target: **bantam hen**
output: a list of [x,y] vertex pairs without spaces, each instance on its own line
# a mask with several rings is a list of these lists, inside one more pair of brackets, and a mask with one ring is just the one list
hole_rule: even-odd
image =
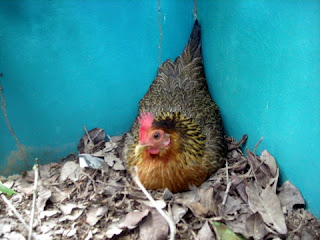
[[167,188],[173,192],[189,190],[191,186],[198,186],[221,167],[225,161],[226,147],[223,125],[218,107],[212,99],[210,95],[205,77],[201,49],[200,25],[195,21],[191,36],[183,52],[174,62],[168,60],[159,67],[157,76],[145,95],[139,103],[139,114],[131,129],[125,136],[123,154],[129,170],[136,165],[140,180],[147,189],[160,189]]

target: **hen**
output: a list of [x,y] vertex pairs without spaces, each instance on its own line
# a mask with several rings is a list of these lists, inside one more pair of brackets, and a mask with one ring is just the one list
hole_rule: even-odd
[[139,115],[132,127],[125,137],[123,154],[129,169],[133,166],[137,167],[140,180],[147,189],[158,189],[167,188],[173,192],[186,191],[193,185],[198,186],[223,165],[225,159],[226,149],[223,126],[218,107],[212,99],[210,95],[205,77],[201,51],[200,27],[197,21],[195,21],[191,36],[183,52],[174,62],[168,60],[159,67],[157,76],[145,95],[139,103]]

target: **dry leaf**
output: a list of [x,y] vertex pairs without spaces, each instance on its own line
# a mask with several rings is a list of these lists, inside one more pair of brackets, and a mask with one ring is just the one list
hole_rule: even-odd
[[92,208],[91,206],[86,214],[86,221],[89,225],[94,226],[107,212],[107,207],[101,206],[102,207],[92,206]]
[[56,222],[52,220],[50,220],[48,221],[42,222],[41,226],[40,230],[41,228],[41,233],[45,233],[44,234],[49,232],[50,231],[56,226]]
[[7,233],[11,232],[12,226],[8,223],[0,223],[0,236],[6,233]]
[[113,166],[113,169],[117,171],[124,170],[126,169],[123,164],[122,162],[118,157],[117,159],[116,157],[115,162]]
[[199,189],[194,188],[190,191],[189,191],[181,193],[175,194],[176,198],[176,202],[181,204],[185,206],[187,206],[194,202],[196,202],[200,201],[200,196],[198,190]]
[[156,240],[167,239],[168,235],[168,232],[169,228],[167,223],[157,210],[153,209],[150,212],[150,213],[142,224],[140,224],[139,229],[139,239],[142,240]]
[[207,221],[203,224],[203,225],[201,229],[199,231],[197,236],[199,240],[215,240],[215,238],[211,229]]
[[271,186],[267,186],[265,190],[259,191],[256,183],[250,182],[247,187],[246,191],[248,195],[248,202],[251,209],[254,213],[258,211],[261,215],[264,221],[268,226],[276,231],[281,234],[287,234],[287,228],[285,222],[284,216],[281,210],[280,201],[277,196],[273,191]]
[[118,226],[118,223],[111,223],[113,224],[109,225],[106,231],[106,236],[107,238],[111,238],[116,235],[118,235],[124,230]]
[[232,185],[235,186],[236,189],[238,193],[242,200],[246,203],[248,203],[248,197],[246,191],[246,187],[247,183],[246,180],[239,177],[233,173],[231,177],[232,181]]
[[117,160],[118,159],[113,153],[109,153],[104,156],[104,160],[108,165],[108,166],[112,168]]
[[173,205],[171,209],[172,214],[172,218],[175,224],[177,224],[186,213],[188,211],[187,207],[182,206],[178,204],[173,204]]
[[50,199],[51,202],[54,203],[59,203],[66,199],[67,198],[69,197],[68,192],[64,192],[59,189],[60,188],[54,187],[52,188],[50,189],[52,189],[52,193]]
[[81,209],[85,208],[85,206],[78,204],[69,202],[65,204],[60,204],[59,207],[63,214],[66,215],[70,214],[73,210],[74,209],[79,208],[77,209]]
[[62,222],[67,220],[72,221],[73,221],[77,219],[81,216],[84,211],[83,209],[77,209],[73,211],[72,214],[63,216],[59,218],[58,222]]
[[116,142],[120,142],[122,140],[123,136],[112,136],[111,139],[111,141]]
[[173,193],[168,189],[166,187],[163,193],[163,200],[167,201],[173,198]]
[[124,220],[119,225],[120,228],[126,228],[131,229],[136,228],[138,223],[142,221],[142,219],[146,217],[148,215],[149,211],[150,210],[146,209],[142,211],[137,211],[129,212],[126,216]]
[[65,230],[63,234],[63,236],[65,236],[69,238],[73,237],[76,238],[76,236],[75,236],[77,232],[77,229],[75,228],[70,229],[72,230]]
[[[233,215],[236,216],[237,214],[237,213],[242,207],[241,201],[238,199],[233,198],[235,197],[229,196],[228,195],[225,205],[219,204],[219,209],[220,215],[229,219],[231,218],[229,217]],[[222,192],[220,194],[221,196],[225,196],[223,195],[226,193]]]
[[62,212],[58,211],[59,210],[48,210],[46,211],[41,211],[39,214],[39,218],[41,219],[54,216]]
[[103,152],[104,151],[106,153],[111,151],[115,149],[117,146],[117,144],[113,142],[106,142],[104,146]]
[[48,199],[51,197],[52,193],[50,189],[42,188],[41,189],[38,194],[37,203],[37,207],[38,211],[43,211],[46,205]]
[[264,150],[261,154],[260,158],[263,163],[267,165],[270,170],[271,175],[272,177],[276,177],[278,173],[278,167],[276,163],[275,158],[266,150]]
[[264,222],[261,216],[258,212],[256,212],[247,218],[246,227],[245,225],[246,231],[246,232],[245,236],[249,238],[252,237],[256,240],[259,240],[264,238],[264,237],[267,233],[266,231]]
[[81,173],[81,168],[75,162],[71,161],[69,161],[64,164],[61,170],[61,175],[60,173],[59,181],[60,183],[64,182],[68,178],[73,181],[78,181],[79,177]]
[[286,211],[288,211],[288,213],[291,213],[294,206],[297,205],[305,205],[305,202],[300,192],[290,181],[285,181],[279,190],[278,196],[280,200],[282,206],[285,207]]
[[9,232],[11,233],[7,233],[3,235],[3,239],[18,240],[23,240],[27,239],[21,234],[16,232]]
[[84,240],[88,240],[93,239],[93,235],[91,229],[88,234]]
[[246,231],[245,226],[246,226],[246,222],[249,215],[248,213],[242,213],[238,215],[236,219],[230,221],[226,221],[226,224],[233,232],[243,234],[241,235],[245,235]]
[[30,184],[23,179],[21,179],[17,181],[17,189],[16,191],[20,193],[23,193],[27,195],[33,195],[34,189],[34,188],[33,184]]
[[213,211],[214,207],[214,203],[213,194],[214,189],[212,188],[208,188],[210,189],[200,189],[199,193],[200,197],[200,203],[206,211],[206,217],[211,216],[215,213]]
[[194,202],[190,204],[189,203],[188,207],[192,212],[195,216],[199,217],[203,217],[207,216],[209,210],[204,207],[201,203],[197,202]]

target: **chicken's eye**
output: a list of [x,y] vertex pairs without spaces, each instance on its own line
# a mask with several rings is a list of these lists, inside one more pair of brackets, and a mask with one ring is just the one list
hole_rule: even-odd
[[160,138],[160,133],[159,132],[155,132],[153,135],[153,137],[156,141],[157,140]]

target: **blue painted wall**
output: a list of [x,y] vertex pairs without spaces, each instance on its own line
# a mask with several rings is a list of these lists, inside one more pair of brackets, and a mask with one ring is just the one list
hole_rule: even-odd
[[[21,1],[1,0],[0,5],[0,72],[3,76],[0,80],[7,103],[8,116],[12,126],[21,142],[26,148],[26,158],[32,166],[34,157],[39,157],[41,163],[55,161],[72,151],[76,152],[76,145],[83,132],[83,124],[89,129],[98,126],[104,128],[109,135],[121,134],[128,130],[136,115],[138,101],[144,94],[155,76],[159,61],[159,35],[157,1],[144,0],[90,1]],[[198,0],[198,16],[203,29],[203,50],[207,77],[213,96],[220,106],[227,132],[239,139],[246,132],[249,136],[248,146],[251,150],[260,137],[265,137],[258,149],[267,149],[276,157],[281,169],[282,178],[290,180],[300,188],[312,212],[320,217],[319,199],[320,193],[319,162],[320,123],[320,1],[314,1],[244,1],[238,0],[212,1]],[[161,0],[163,37],[161,60],[173,59],[181,53],[189,36],[193,22],[193,0]],[[4,117],[0,113],[0,174],[19,171],[25,165],[21,164],[21,155],[6,125]]]
[[[21,160],[22,154],[32,166],[34,157],[38,157],[41,163],[56,161],[72,151],[76,153],[76,146],[83,133],[84,124],[88,129],[95,127],[103,127],[109,135],[122,134],[129,129],[136,115],[138,102],[145,93],[156,75],[159,59],[159,49],[160,33],[158,23],[158,1],[143,0],[135,1],[128,0],[106,1],[19,1],[1,0],[0,5],[0,72],[4,75],[0,79],[7,105],[8,117],[17,136],[26,149],[26,155],[20,153],[5,123],[4,116],[0,113],[0,174],[16,172],[25,167]],[[162,0],[161,7],[163,36],[162,37],[162,62],[170,57],[174,59],[183,50],[193,24],[193,2]]]
[[202,26],[204,59],[207,77],[213,96],[220,106],[226,128],[229,134],[239,139],[246,132],[249,136],[248,147],[252,150],[262,135],[264,139],[259,147],[260,150],[267,149],[275,156],[281,170],[281,176],[283,180],[288,179],[301,189],[311,211],[316,215],[320,217],[320,120],[320,1],[278,1],[274,0],[262,1],[210,1],[198,0],[198,7],[199,20]]

